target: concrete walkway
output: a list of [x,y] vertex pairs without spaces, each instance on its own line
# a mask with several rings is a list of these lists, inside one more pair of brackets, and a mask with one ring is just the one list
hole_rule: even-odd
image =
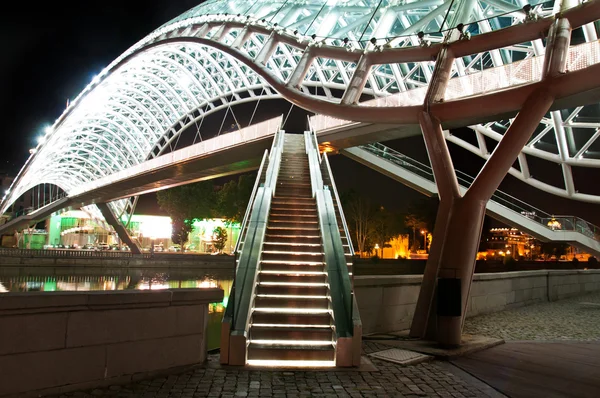
[[388,349],[395,344],[365,340],[363,344],[363,355],[370,364],[358,370],[325,370],[311,371],[269,370],[250,370],[219,366],[218,355],[210,355],[207,365],[181,374],[159,377],[124,386],[115,386],[91,391],[68,393],[64,397],[92,397],[96,396],[160,398],[175,397],[377,397],[514,397],[597,397],[600,386],[600,292],[557,302],[543,303],[468,319],[465,326],[465,333],[505,339],[508,343],[449,362],[432,361],[406,367],[371,357],[367,354]]
[[[469,381],[460,375],[461,371],[451,365],[435,361],[405,367],[377,359],[371,360],[372,366],[365,366],[366,370],[318,370],[314,371],[266,370],[248,370],[220,366],[217,355],[210,355],[207,365],[182,374],[156,378],[124,386],[118,386],[90,391],[68,393],[62,397],[141,397],[146,398],[189,397],[272,397],[276,398],[293,397],[444,397],[452,398],[473,397],[493,397],[484,392],[487,387],[473,379]],[[386,350],[389,346],[366,341],[363,345],[363,354]]]
[[472,354],[451,362],[508,396],[515,398],[544,397],[567,397],[580,398],[600,396],[600,292],[553,302],[548,302],[467,319],[464,332],[505,339],[508,343]]
[[600,341],[600,291],[590,294],[553,302],[546,302],[490,314],[482,315],[466,319],[464,333],[504,339],[506,341],[522,341],[526,340],[541,341]]

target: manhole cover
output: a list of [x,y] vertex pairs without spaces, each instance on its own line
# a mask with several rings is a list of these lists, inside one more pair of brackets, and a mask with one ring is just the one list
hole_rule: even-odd
[[427,355],[412,351],[394,348],[369,354],[369,356],[376,358],[403,365],[410,365],[429,360],[434,357]]

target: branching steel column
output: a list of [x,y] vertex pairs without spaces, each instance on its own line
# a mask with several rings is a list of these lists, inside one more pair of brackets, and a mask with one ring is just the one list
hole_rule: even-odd
[[112,226],[115,230],[122,241],[126,243],[130,250],[132,254],[141,254],[141,250],[137,242],[136,242],[130,237],[122,223],[117,218],[113,212],[110,208],[107,203],[97,203],[96,205],[101,212],[108,224]]
[[[459,345],[461,341],[462,325],[465,318],[477,251],[485,213],[485,205],[505,176],[531,135],[550,107],[555,98],[543,85],[528,97],[516,118],[465,195],[461,197],[447,146],[439,144],[443,133],[439,121],[429,113],[431,104],[443,100],[454,58],[446,45],[440,52],[424,105],[425,111],[418,116],[440,195],[440,202],[431,253],[427,263],[420,294],[411,328],[411,335],[421,337],[436,335],[438,342],[448,345]],[[545,81],[565,72],[567,51],[570,39],[570,27],[568,21],[559,18],[550,29],[549,46],[545,59],[543,72]],[[437,287],[437,278],[457,280],[460,291],[452,291],[448,297],[440,297],[442,301],[460,301],[460,308],[438,312],[435,318],[432,309]]]
[[[415,314],[415,323],[411,334],[423,336],[426,329],[425,324],[431,309],[435,289],[431,289],[433,275],[437,275],[441,280],[453,280],[458,282],[453,284],[457,289],[447,292],[448,297],[440,297],[439,302],[457,302],[460,298],[460,308],[450,306],[443,312],[438,311],[436,319],[437,341],[445,345],[460,346],[463,321],[465,317],[475,265],[475,259],[482,230],[486,204],[503,179],[536,128],[553,103],[554,97],[546,87],[552,84],[551,78],[565,71],[566,55],[570,38],[570,27],[559,19],[551,31],[549,52],[547,51],[544,66],[545,85],[536,90],[528,97],[519,113],[486,163],[470,188],[462,198],[458,197],[449,204],[439,205],[442,215],[438,215],[438,221],[442,222],[442,226],[435,231],[434,240],[441,239],[434,253],[432,261],[428,261],[424,286],[419,298],[418,308],[421,312]],[[441,68],[436,75],[437,81],[432,82],[427,98],[430,102],[439,97],[447,82],[445,73],[448,69],[442,53],[436,67]],[[420,120],[428,150],[433,149],[432,142],[426,137],[435,137],[435,127],[425,115],[421,115]],[[440,188],[456,180],[455,176],[448,177],[446,172],[445,181],[438,181],[443,172],[437,172],[436,182]],[[435,172],[437,160],[430,154],[432,165]]]
[[456,199],[460,198],[460,191],[453,164],[439,120],[428,114],[429,106],[432,102],[443,100],[444,93],[448,82],[454,57],[447,47],[443,47],[439,54],[424,105],[426,111],[419,113],[419,120],[440,198],[440,203],[433,233],[434,237],[424,273],[422,284],[409,335],[416,337],[425,337],[428,326],[435,326],[432,321],[432,306],[436,288],[436,283],[446,235],[449,224],[451,210]]

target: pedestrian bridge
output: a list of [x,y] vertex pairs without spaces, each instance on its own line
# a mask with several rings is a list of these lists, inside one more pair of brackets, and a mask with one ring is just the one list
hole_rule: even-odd
[[[277,97],[315,114],[310,127],[323,147],[365,157],[374,153],[352,147],[422,134],[429,154],[435,184],[409,176],[398,165],[384,164],[418,189],[440,195],[439,239],[434,239],[413,323],[412,335],[424,336],[438,278],[459,281],[460,305],[438,318],[441,344],[458,345],[470,290],[476,249],[486,204],[508,173],[545,192],[575,200],[600,204],[600,192],[590,178],[581,178],[600,167],[600,53],[597,23],[600,18],[600,1],[562,0],[526,3],[522,0],[426,0],[410,2],[309,0],[302,2],[215,0],[202,3],[146,36],[101,71],[46,132],[2,199],[0,212],[4,212],[26,192],[43,184],[57,186],[67,196],[24,217],[28,223],[64,206],[84,207],[124,235],[122,220],[133,213],[137,195],[186,183],[255,169],[272,135],[285,127],[285,121],[263,125],[252,124],[258,106]],[[491,202],[486,210],[546,239],[562,239],[591,248],[597,243],[588,232],[594,228],[577,220],[562,223],[572,231],[550,233],[524,217],[518,218]],[[448,147],[449,141],[487,160],[474,181],[460,186]],[[234,116],[239,131],[225,134],[211,131],[202,126],[205,118],[218,112]],[[243,128],[235,116],[236,105],[256,102],[248,127]],[[200,143],[184,148],[178,147],[180,136],[190,131]],[[468,128],[451,135],[447,129]],[[18,218],[3,229],[16,228]]]
[[[245,102],[282,98],[319,114],[312,122],[317,133],[337,128],[345,142],[344,147],[420,134],[418,115],[424,104],[445,128],[470,126],[476,139],[446,138],[486,158],[491,152],[487,147],[499,142],[528,95],[541,88],[552,91],[552,105],[518,158],[522,180],[554,194],[599,203],[597,193],[587,193],[574,181],[572,167],[599,167],[598,118],[593,115],[600,85],[599,44],[594,22],[600,18],[600,4],[594,0],[578,6],[570,3],[561,14],[568,22],[575,36],[564,54],[564,72],[546,78],[545,66],[546,43],[540,39],[540,32],[549,32],[558,9],[550,2],[525,7],[525,3],[469,1],[457,4],[434,0],[397,5],[363,3],[334,5],[314,0],[298,5],[285,3],[278,8],[262,0],[247,8],[245,2],[215,1],[194,8],[151,33],[105,68],[50,127],[4,197],[0,211],[4,212],[21,194],[42,183],[57,185],[71,196],[100,181],[174,149],[181,132],[197,126],[207,116]],[[527,158],[531,156],[559,164],[564,185],[555,187],[529,176]],[[427,94],[441,59],[450,51],[448,81],[438,92]],[[110,204],[117,214],[131,212],[133,207],[122,200]]]
[[[486,205],[488,216],[527,233],[542,241],[566,242],[594,255],[600,257],[600,228],[578,217],[558,215],[552,215],[498,189]],[[380,143],[375,143],[341,150],[343,154],[428,196],[438,196],[438,191],[431,168]],[[457,176],[461,186],[461,192],[465,193],[475,179],[463,172],[456,170]]]

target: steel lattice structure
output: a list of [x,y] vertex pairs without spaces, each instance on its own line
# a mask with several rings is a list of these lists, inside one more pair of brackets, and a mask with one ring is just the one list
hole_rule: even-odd
[[[422,105],[427,88],[435,72],[433,59],[443,44],[448,45],[458,54],[451,69],[455,90],[445,92],[445,99],[456,99],[468,106],[491,92],[508,88],[520,90],[537,81],[538,64],[546,49],[538,32],[548,27],[557,9],[554,2],[534,2],[529,10],[523,0],[421,0],[344,0],[228,1],[216,0],[203,3],[162,26],[129,49],[100,73],[60,116],[28,160],[3,199],[2,211],[29,189],[41,183],[55,184],[68,193],[77,186],[127,168],[153,157],[174,146],[180,133],[209,114],[240,103],[266,98],[284,98],[307,109],[342,119],[357,116],[354,120],[416,123],[410,112]],[[519,166],[510,172],[529,184],[553,194],[600,203],[600,197],[578,192],[571,171],[572,166],[600,167],[600,114],[594,105],[550,112],[519,157]],[[600,62],[600,52],[594,15],[597,8],[593,0],[588,11],[576,14],[575,36],[583,44],[570,52],[569,69],[584,72]],[[492,150],[486,140],[499,141],[511,122],[511,118],[470,125],[475,139],[464,139],[447,133],[448,140],[486,158]],[[531,155],[561,165],[564,184],[556,187],[529,175],[528,159]],[[516,44],[496,46],[482,45],[483,37],[498,40],[500,29],[511,28],[523,39]],[[133,211],[130,200],[111,203],[118,215]]]

